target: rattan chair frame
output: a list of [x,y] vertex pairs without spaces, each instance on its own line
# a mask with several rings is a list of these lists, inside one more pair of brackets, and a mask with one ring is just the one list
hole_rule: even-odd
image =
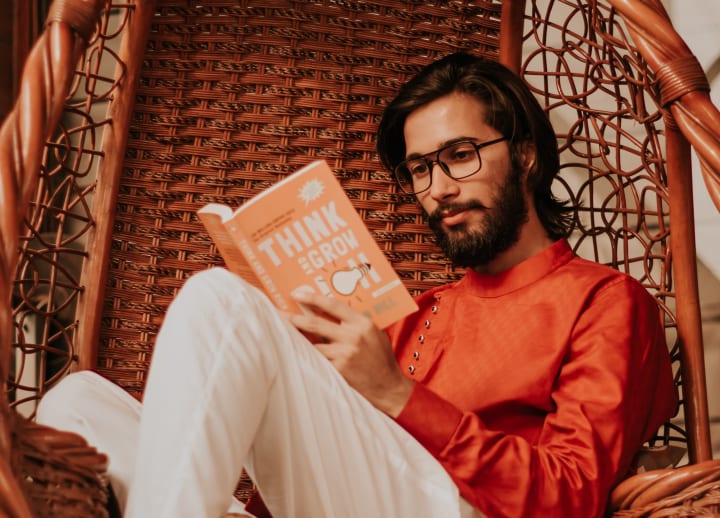
[[[382,107],[397,86],[427,62],[452,50],[469,50],[500,61],[525,77],[553,118],[561,121],[569,109],[576,119],[557,134],[566,160],[557,189],[573,201],[587,203],[577,213],[574,241],[578,253],[635,275],[659,299],[669,334],[683,401],[684,422],[667,423],[657,442],[686,442],[692,468],[662,473],[666,484],[646,484],[660,472],[629,480],[612,499],[615,512],[674,512],[678,505],[717,510],[716,463],[711,460],[689,171],[691,144],[700,156],[707,187],[720,209],[720,118],[708,95],[708,83],[694,55],[675,32],[659,0],[521,1],[356,2],[212,0],[201,4],[179,0],[93,2],[68,0],[56,3],[47,28],[28,61],[19,100],[0,133],[2,176],[2,306],[0,325],[10,331],[28,311],[43,315],[43,343],[14,345],[60,362],[55,373],[30,391],[36,398],[72,368],[96,369],[140,399],[154,339],[166,307],[188,274],[222,262],[192,213],[201,204],[210,201],[241,202],[313,157],[329,159],[367,224],[410,289],[417,292],[460,276],[433,246],[414,200],[397,193],[389,175],[380,171],[374,155],[374,128]],[[28,423],[2,404],[0,468],[9,489],[2,495],[7,515],[31,516],[30,508],[53,500],[47,491],[21,491],[12,476],[30,464],[35,437],[54,433],[17,434]],[[2,334],[0,372],[8,377],[13,333]],[[702,471],[703,490],[684,486],[688,470]],[[62,260],[82,256],[82,272],[76,275]],[[599,93],[614,103],[596,109],[590,102]],[[8,396],[27,389],[14,378]],[[103,477],[91,478],[103,502]],[[581,32],[568,27],[572,18],[583,19]],[[625,128],[629,121],[643,129],[641,137]],[[567,72],[580,64],[583,75]],[[85,59],[74,66],[88,42]],[[87,181],[91,168],[98,180]]]

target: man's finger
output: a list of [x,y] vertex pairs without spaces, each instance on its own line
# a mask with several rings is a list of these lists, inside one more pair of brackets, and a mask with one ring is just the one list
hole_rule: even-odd
[[322,316],[309,313],[298,314],[294,313],[287,313],[286,316],[292,325],[306,335],[322,339],[332,338],[335,334],[338,324]]
[[327,315],[340,321],[347,321],[352,319],[359,314],[341,300],[336,298],[312,293],[301,292],[293,295],[293,298],[300,304],[314,308]]
[[318,351],[328,360],[332,362],[335,356],[335,348],[331,345],[323,344],[313,344]]

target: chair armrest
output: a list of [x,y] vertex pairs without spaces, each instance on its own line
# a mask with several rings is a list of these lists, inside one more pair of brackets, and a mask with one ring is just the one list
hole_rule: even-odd
[[[706,506],[713,506],[716,511],[720,505],[720,460],[710,460],[677,468],[653,470],[632,476],[619,484],[610,495],[609,509],[613,516],[647,516],[662,509],[664,516],[686,515],[679,512],[679,509],[692,509],[696,512]],[[668,512],[677,508],[677,514]]]

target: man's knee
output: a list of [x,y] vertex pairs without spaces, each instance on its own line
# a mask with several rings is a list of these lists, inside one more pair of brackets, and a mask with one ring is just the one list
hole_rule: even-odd
[[217,304],[223,307],[225,301],[234,299],[248,286],[241,278],[225,269],[217,267],[206,270],[203,270],[195,273],[186,280],[175,300],[180,300],[185,304],[195,304],[201,307],[211,307]]
[[172,304],[172,310],[183,315],[184,319],[199,320],[217,319],[223,311],[227,311],[232,307],[242,306],[244,310],[251,311],[256,302],[264,297],[262,293],[238,276],[223,268],[216,267],[198,272],[187,279]]
[[199,271],[192,274],[185,282],[182,290],[194,292],[197,290],[207,293],[220,293],[231,290],[241,288],[245,282],[237,275],[224,268],[218,267],[214,267],[209,269]]
[[92,382],[90,378],[98,374],[82,371],[70,374],[66,376],[44,395],[38,404],[37,413],[37,421],[61,429],[67,429],[68,421],[73,420],[73,416],[77,414],[78,406],[84,405],[84,398],[92,396]]
[[95,421],[103,419],[107,412],[120,412],[134,415],[139,412],[140,404],[120,387],[96,373],[91,371],[80,371],[67,375],[43,396],[38,405],[36,416],[38,422],[60,429],[81,433]]

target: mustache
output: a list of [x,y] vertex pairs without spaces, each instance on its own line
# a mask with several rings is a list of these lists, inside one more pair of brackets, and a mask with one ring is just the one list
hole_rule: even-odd
[[439,222],[445,213],[459,212],[467,210],[474,210],[472,209],[483,210],[488,209],[488,207],[476,200],[471,200],[461,203],[447,203],[438,205],[428,216],[429,221],[434,222]]

